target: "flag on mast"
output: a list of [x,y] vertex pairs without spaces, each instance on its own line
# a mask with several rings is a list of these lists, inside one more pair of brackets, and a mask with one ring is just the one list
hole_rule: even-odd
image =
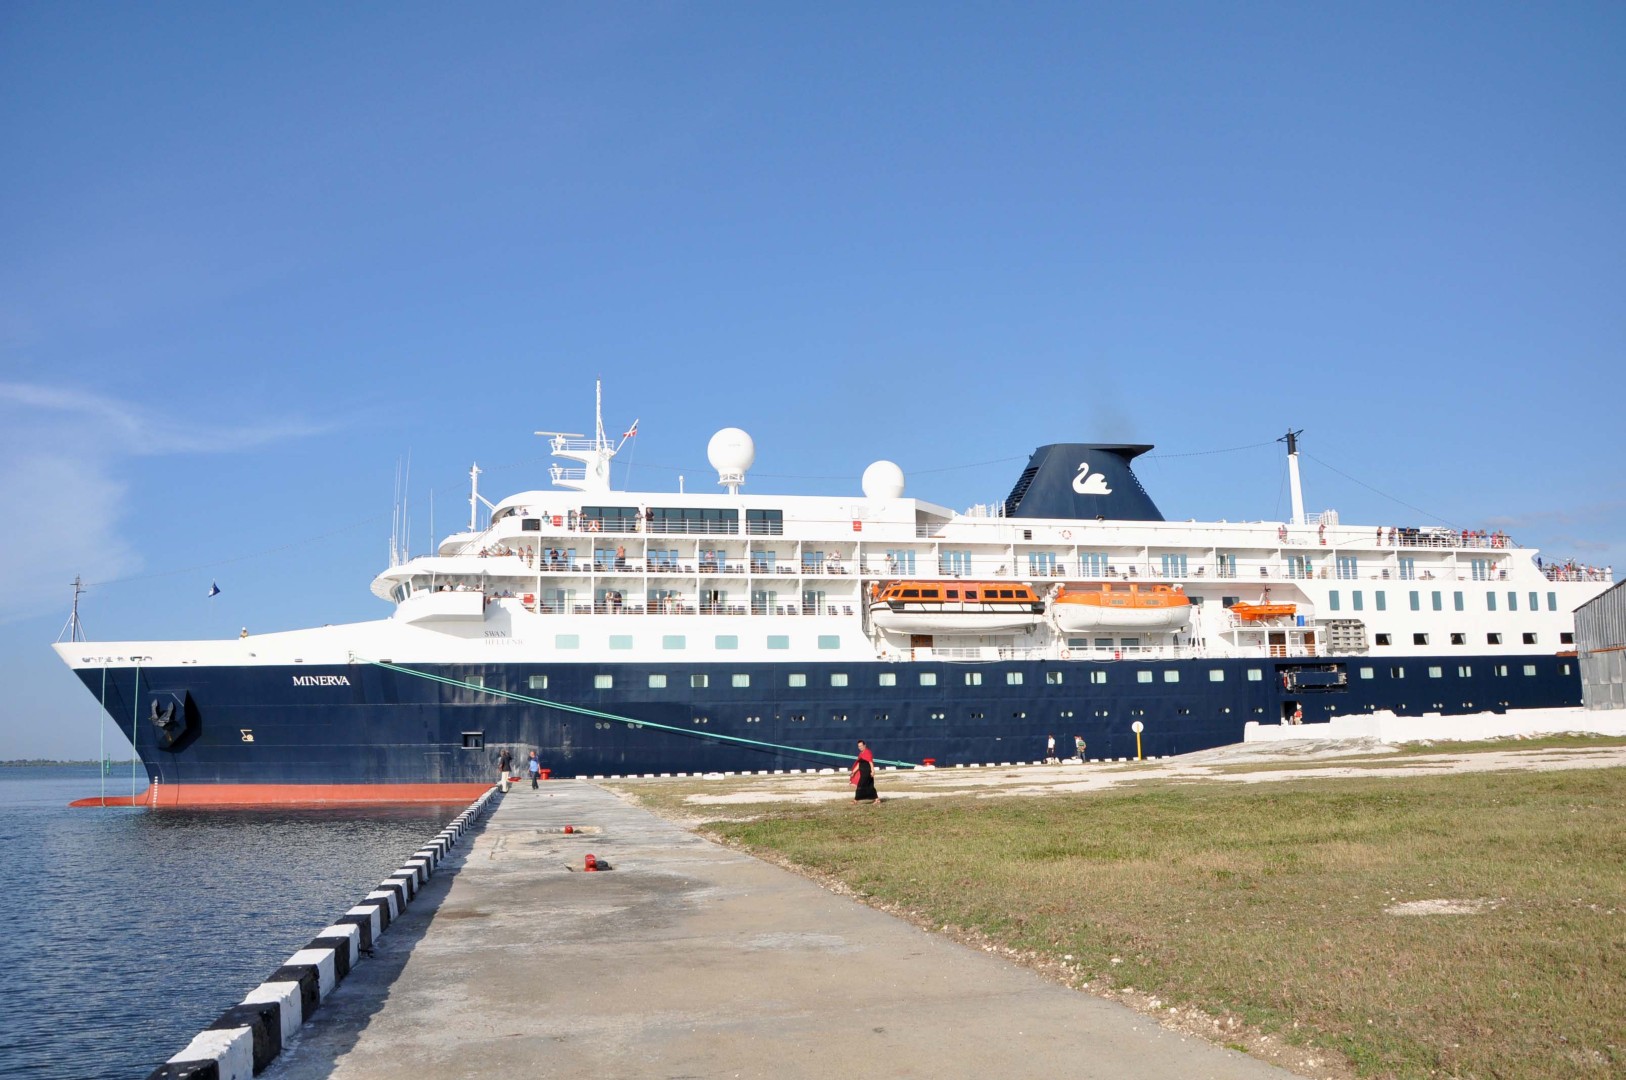
[[631,426],[623,435],[623,439],[631,438],[636,436],[638,427],[639,420],[636,419]]
[[212,598],[220,593],[221,591],[216,583],[212,582],[207,597]]

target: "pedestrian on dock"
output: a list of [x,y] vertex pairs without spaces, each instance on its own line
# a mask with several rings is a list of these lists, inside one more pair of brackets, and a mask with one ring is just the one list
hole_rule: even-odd
[[1076,755],[1081,763],[1087,761],[1086,752],[1086,742],[1082,735],[1075,735],[1075,745]]
[[506,791],[512,764],[513,756],[510,748],[504,747],[500,752],[498,757],[499,779],[499,784]]
[[1053,764],[1059,763],[1056,753],[1056,742],[1053,734],[1048,734],[1046,742],[1046,764]]
[[527,767],[531,782],[531,786],[533,790],[538,789],[541,770],[540,762],[535,751],[530,751]]
[[850,783],[855,785],[854,801],[879,802],[879,797],[874,783],[873,770],[873,755],[863,740],[858,740],[858,756],[850,770]]

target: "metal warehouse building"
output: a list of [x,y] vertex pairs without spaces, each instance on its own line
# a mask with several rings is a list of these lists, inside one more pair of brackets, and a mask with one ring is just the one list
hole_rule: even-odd
[[1622,581],[1576,610],[1576,643],[1583,686],[1583,699],[1586,709],[1626,709],[1626,581]]

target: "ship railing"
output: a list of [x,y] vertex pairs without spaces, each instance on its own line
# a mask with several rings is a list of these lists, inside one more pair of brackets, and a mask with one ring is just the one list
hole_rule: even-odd
[[1614,580],[1612,566],[1598,567],[1566,563],[1568,564],[1545,564],[1541,571],[1547,580],[1557,582],[1610,582]]
[[[1098,662],[1120,660],[1182,659],[1204,655],[1198,648],[1187,646],[1164,645],[1114,646],[1100,646],[1086,645],[1065,647],[1060,650],[1060,658],[1064,660]],[[1055,650],[1025,650],[1038,654],[1037,658],[1055,658]]]

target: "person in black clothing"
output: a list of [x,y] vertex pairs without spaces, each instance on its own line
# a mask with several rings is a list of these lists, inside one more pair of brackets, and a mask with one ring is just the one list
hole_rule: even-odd
[[499,785],[505,785],[509,775],[513,758],[511,750],[505,747],[501,751],[498,758],[499,778]]
[[857,742],[858,756],[851,768],[850,782],[855,785],[854,801],[867,801],[871,803],[878,801],[878,794],[875,787],[873,775],[873,756],[863,739]]

